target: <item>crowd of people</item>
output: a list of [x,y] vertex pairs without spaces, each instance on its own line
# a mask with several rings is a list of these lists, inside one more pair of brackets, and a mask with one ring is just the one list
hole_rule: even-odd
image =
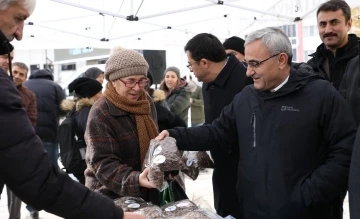
[[[20,219],[21,202],[26,202],[30,218],[39,218],[39,210],[45,210],[65,218],[145,219],[141,215],[124,211],[113,203],[115,199],[127,196],[140,197],[157,205],[161,205],[163,194],[148,180],[149,167],[144,167],[144,161],[151,139],[163,140],[166,136],[176,138],[178,150],[184,151],[209,151],[215,165],[212,179],[215,209],[217,214],[223,217],[230,215],[237,219],[251,218],[258,219],[283,219],[294,218],[343,219],[343,206],[345,195],[349,192],[350,215],[352,219],[360,219],[360,131],[358,131],[360,98],[360,37],[348,33],[352,25],[350,6],[344,0],[330,0],[320,5],[316,13],[319,36],[322,41],[307,63],[296,63],[292,61],[292,45],[284,32],[275,27],[268,27],[251,32],[245,39],[235,36],[226,39],[223,43],[214,35],[202,32],[190,39],[184,47],[188,63],[187,67],[202,85],[175,66],[166,67],[159,90],[153,87],[153,76],[145,59],[139,52],[124,47],[112,51],[103,71],[97,68],[90,68],[69,84],[68,88],[72,98],[67,98],[64,91],[54,80],[52,72],[47,69],[30,72],[26,64],[12,61],[16,55],[10,43],[13,39],[22,40],[24,20],[34,11],[35,0],[0,1],[0,113],[1,120],[0,172],[1,192],[6,184],[8,200],[9,219]],[[73,157],[79,157],[64,171],[58,167],[59,144],[64,138],[59,131],[61,117],[72,118],[77,150]],[[176,181],[185,192],[183,173],[172,171],[165,176],[168,181]],[[69,173],[73,174],[78,181],[69,178]]]

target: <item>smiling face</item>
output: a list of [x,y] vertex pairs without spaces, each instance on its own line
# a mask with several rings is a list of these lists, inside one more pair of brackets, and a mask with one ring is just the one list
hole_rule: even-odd
[[135,76],[130,76],[122,78],[119,79],[111,82],[115,88],[115,89],[119,95],[124,97],[130,100],[134,101],[139,100],[139,99],[141,95],[144,91],[144,87],[139,86],[139,83],[136,83],[134,87],[130,88],[125,85],[125,83],[132,83],[137,82],[141,80],[145,80],[147,79],[146,76],[142,75],[133,75]]
[[25,69],[23,69],[16,65],[15,64],[12,68],[13,77],[14,83],[15,81],[16,86],[19,86],[25,82],[27,78],[27,70]]
[[282,72],[286,65],[287,56],[283,53],[281,53],[269,59],[268,58],[272,56],[266,48],[261,40],[257,40],[248,44],[245,48],[245,58],[246,62],[251,63],[251,62],[256,63],[263,61],[258,67],[251,67],[251,64],[247,68],[247,73],[246,73],[248,77],[252,77],[254,81],[254,85],[255,89],[263,91],[271,90],[277,87],[286,77],[285,73]]
[[24,21],[28,18],[30,14],[29,13],[23,6],[23,0],[19,0],[9,6],[6,10],[2,11],[0,11],[0,28],[3,33],[8,40],[11,41],[15,38],[18,40],[21,40],[23,35]]
[[176,74],[176,73],[172,71],[168,71],[167,73],[166,71],[165,78],[165,83],[169,90],[171,90],[175,88],[178,84],[179,83],[179,79]]
[[343,47],[348,41],[348,31],[350,30],[352,21],[351,19],[347,22],[341,9],[335,11],[320,11],[317,17],[319,35],[325,46],[329,49],[334,49]]

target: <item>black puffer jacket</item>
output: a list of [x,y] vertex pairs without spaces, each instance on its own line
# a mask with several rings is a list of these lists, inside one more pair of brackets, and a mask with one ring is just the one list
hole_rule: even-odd
[[[348,62],[339,90],[340,94],[348,101],[351,106],[355,119],[358,125],[360,124],[360,56],[358,55]],[[359,55],[360,53],[360,42],[358,47],[359,51]]]
[[65,93],[59,85],[53,81],[53,76],[51,72],[47,70],[40,70],[31,74],[29,80],[24,83],[26,87],[35,93],[37,102],[37,111],[38,115],[36,125],[36,134],[40,137],[42,141],[53,142],[57,141],[57,134],[59,123],[59,117],[65,113],[59,108],[61,103],[65,98]]
[[3,180],[6,184],[21,200],[37,209],[42,210],[42,209],[62,217],[74,219],[123,219],[123,213],[120,208],[116,208],[113,201],[97,193],[92,192],[85,187],[69,178],[66,174],[53,166],[39,139],[35,133],[33,128],[24,109],[22,108],[20,96],[11,78],[0,68],[0,165],[2,167],[12,167],[10,168],[0,168],[0,180]]
[[[334,87],[338,90],[344,74],[347,65],[349,61],[353,58],[358,55],[358,42],[359,38],[354,34],[348,34],[348,42],[344,47],[336,49],[336,56],[334,57],[333,53],[325,48],[324,42],[320,45],[319,45],[315,53],[308,55],[312,57],[307,63],[313,68],[316,73],[323,75],[326,79],[332,83]],[[329,76],[326,72],[325,68],[329,68]]]
[[237,190],[238,197],[243,206],[244,218],[258,219],[341,219],[343,214],[338,214],[343,205],[337,201],[347,187],[350,160],[357,128],[349,107],[344,100],[331,84],[312,73],[310,67],[292,68],[288,82],[276,92],[258,91],[251,85],[244,88],[242,92],[236,95],[232,103],[224,108],[219,118],[209,125],[185,129],[180,127],[170,131],[170,135],[176,138],[179,150],[206,150],[217,148],[228,150],[228,145],[239,144],[239,160],[237,173],[231,173],[238,175]]

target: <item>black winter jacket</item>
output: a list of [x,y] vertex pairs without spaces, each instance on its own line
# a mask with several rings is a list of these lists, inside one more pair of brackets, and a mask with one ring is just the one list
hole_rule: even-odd
[[113,201],[97,193],[92,192],[85,187],[69,178],[66,174],[53,166],[40,140],[35,133],[26,113],[21,104],[21,99],[16,87],[11,78],[0,68],[0,166],[9,168],[0,168],[0,180],[3,180],[6,184],[21,200],[37,209],[43,209],[59,216],[67,218],[100,219],[119,219],[123,218],[123,213],[121,209],[116,208]]
[[[203,84],[202,88],[204,104],[205,120],[205,124],[210,124],[221,115],[220,114],[224,107],[230,104],[235,95],[240,92],[246,85],[254,83],[252,79],[246,76],[246,70],[234,55],[228,57],[228,62],[213,82]],[[241,219],[242,211],[235,192],[237,178],[237,174],[227,174],[230,172],[236,172],[239,158],[238,153],[238,145],[236,143],[227,150],[221,150],[214,148],[210,151],[215,163],[215,167],[212,180],[213,182],[214,202],[214,206],[218,214],[224,217],[231,215],[238,219]]]
[[[360,56],[357,56],[350,60],[346,68],[344,76],[339,89],[340,94],[348,101],[351,107],[356,121],[359,126],[360,122]],[[360,49],[360,44],[359,46],[359,51]]]
[[170,135],[176,138],[179,149],[184,150],[206,150],[217,148],[228,151],[228,146],[237,142],[239,146],[239,153],[237,193],[239,198],[243,205],[244,217],[254,219],[336,219],[343,217],[336,214],[343,205],[338,202],[338,198],[347,186],[350,158],[357,128],[349,107],[344,100],[331,84],[312,73],[310,67],[300,67],[298,70],[292,68],[288,82],[275,93],[256,91],[253,85],[245,87],[242,92],[236,95],[232,103],[223,110],[221,116],[210,125],[186,129],[178,128],[170,131]]
[[42,141],[52,142],[56,142],[60,116],[65,114],[60,110],[60,105],[63,99],[65,99],[65,93],[59,85],[53,81],[53,75],[47,70],[40,70],[31,74],[30,78],[23,85],[35,93],[37,102],[37,113],[38,113],[36,125],[36,133]]
[[[336,56],[334,57],[332,52],[326,49],[323,43],[319,45],[315,53],[308,55],[312,57],[307,63],[313,68],[316,73],[323,75],[326,79],[332,83],[337,90],[338,90],[344,74],[347,65],[349,61],[353,58],[358,55],[358,42],[359,38],[354,34],[348,34],[348,43],[344,47],[336,49]],[[328,59],[329,66],[329,75],[326,73],[325,68]]]
[[160,132],[164,130],[173,128],[178,127],[187,127],[187,125],[184,120],[180,118],[181,117],[171,112],[169,108],[166,108],[167,104],[165,100],[166,100],[166,96],[164,91],[160,90],[151,90],[150,95],[151,93],[152,99],[153,98],[156,109],[157,115],[157,121],[159,129],[159,133]]

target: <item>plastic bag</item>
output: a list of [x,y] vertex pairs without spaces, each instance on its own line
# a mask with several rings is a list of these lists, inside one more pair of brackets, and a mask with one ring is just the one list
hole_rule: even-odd
[[147,207],[149,204],[139,197],[122,197],[114,200],[116,206],[117,206],[121,207],[124,211],[125,212],[133,212],[141,208]]
[[198,208],[192,201],[188,200],[183,200],[176,202],[165,205],[161,208],[163,210],[163,214],[161,215],[165,218],[176,218],[185,215],[185,214],[194,210],[198,209]]
[[154,139],[150,141],[150,145],[146,156],[144,162],[144,167],[150,167],[150,170],[148,176],[149,181],[156,186],[159,191],[163,191],[168,185],[164,178],[164,172],[167,172],[177,170],[181,170],[185,168],[185,165],[182,160],[180,152],[176,145],[176,139],[168,137],[160,141]]
[[175,219],[189,219],[187,218],[196,219],[222,219],[224,218],[206,209],[198,209],[187,213],[181,217]]
[[182,157],[183,162],[186,164],[186,168],[181,171],[192,179],[196,180],[199,174],[201,169],[206,168],[214,168],[215,166],[213,162],[209,156],[205,151],[184,151]]
[[162,215],[162,211],[160,207],[155,205],[150,205],[149,203],[149,206],[139,209],[133,212],[139,214],[146,217],[148,219],[153,219],[157,218],[158,219],[163,218]]

